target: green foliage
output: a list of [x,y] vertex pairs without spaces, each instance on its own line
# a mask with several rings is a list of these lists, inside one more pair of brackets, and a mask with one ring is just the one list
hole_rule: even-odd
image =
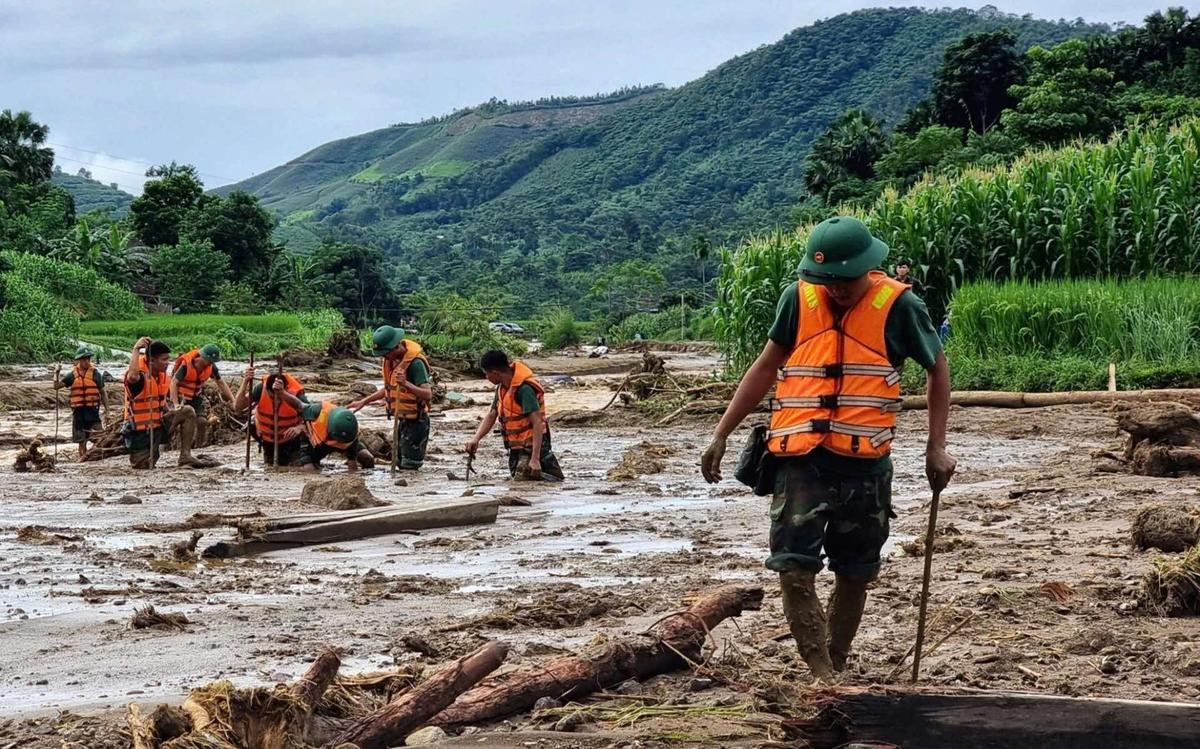
[[113,218],[121,218],[127,215],[134,196],[119,189],[115,183],[107,185],[93,179],[91,173],[81,167],[76,174],[69,174],[56,167],[51,178],[52,183],[66,190],[73,197],[77,213],[81,215],[94,212],[98,212]]
[[[404,262],[398,281],[403,292],[447,283],[469,295],[503,285],[524,301],[561,301],[581,316],[599,303],[587,296],[593,281],[624,261],[641,259],[657,268],[672,289],[700,290],[710,271],[690,254],[692,239],[702,233],[717,247],[735,243],[748,232],[782,224],[805,194],[803,165],[810,145],[846,108],[863,108],[889,126],[925,94],[946,46],[968,34],[1010,27],[1017,36],[1017,49],[1056,42],[1097,28],[987,15],[964,10],[874,9],[843,15],[792,32],[778,42],[730,60],[702,78],[675,89],[639,94],[619,103],[596,103],[584,108],[509,112],[491,119],[476,111],[449,120],[399,126],[334,142],[234,187],[257,193],[272,212],[297,218],[278,233],[294,248],[313,246],[326,237],[377,245]],[[466,171],[447,179],[420,175],[423,166],[454,159],[472,164]],[[367,168],[389,177],[366,184],[348,178]],[[862,185],[846,181],[847,191],[863,195]]]
[[968,129],[978,133],[986,133],[999,119],[1003,111],[1012,107],[1015,102],[1010,88],[1024,79],[1025,65],[1017,48],[1017,35],[1007,28],[996,31],[969,35],[946,48],[942,64],[933,76],[930,111],[932,120],[939,124],[958,129]]
[[234,191],[227,196],[203,195],[196,202],[192,210],[185,216],[180,228],[182,235],[194,241],[208,241],[214,249],[228,256],[232,279],[245,282],[261,282],[266,279],[278,249],[272,242],[271,235],[275,222],[254,197],[243,191]]
[[1035,355],[1053,359],[1073,354],[1101,363],[1132,360],[1161,363],[1200,359],[1200,285],[1193,277],[1174,279],[1154,278],[1118,281],[1009,282],[1005,283],[981,282],[965,284],[954,297],[952,311],[954,351],[982,358],[999,355]]
[[596,278],[589,292],[589,298],[594,301],[595,307],[611,318],[621,319],[636,311],[652,308],[666,289],[666,281],[661,271],[643,260],[627,260],[610,268]]
[[130,247],[134,238],[132,231],[115,222],[105,224],[84,218],[77,219],[73,229],[52,243],[50,257],[93,269],[109,282],[128,285],[132,271],[141,269],[148,261],[142,250],[134,251]]
[[879,177],[888,181],[897,187],[909,187],[928,170],[935,168],[949,156],[963,149],[962,130],[944,126],[934,125],[923,128],[912,136],[897,132],[892,138],[890,151],[881,157],[875,165]]
[[334,331],[344,326],[341,312],[327,309],[298,315],[281,313],[248,316],[207,314],[157,315],[139,317],[135,319],[94,321],[82,323],[79,333],[86,341],[128,351],[140,336],[146,335],[167,342],[175,353],[181,353],[208,343],[216,343],[221,347],[223,356],[244,358],[252,351],[261,356],[271,355],[283,349],[292,347],[323,348]]
[[792,233],[780,231],[751,238],[735,250],[723,250],[720,275],[717,280],[716,319],[716,339],[726,357],[728,369],[734,372],[744,371],[757,356],[765,343],[767,333],[774,319],[777,302],[786,287],[796,281],[798,264],[803,255],[807,229]]
[[224,315],[251,315],[262,309],[264,305],[262,301],[255,292],[253,287],[246,283],[226,281],[216,288],[215,305],[218,312]]
[[151,178],[145,184],[143,194],[133,201],[130,207],[134,229],[144,244],[151,246],[169,246],[179,243],[181,226],[203,193],[203,185],[194,166],[189,165],[172,164],[153,168],[147,171],[147,177]]
[[1073,138],[1104,137],[1111,133],[1118,120],[1112,98],[1123,91],[1123,86],[1114,87],[1114,75],[1106,69],[1089,67],[1087,63],[1087,44],[1081,40],[1070,40],[1048,50],[1036,46],[1027,53],[1030,66],[1028,84],[1012,86],[1011,91],[1017,100],[1015,108],[1004,115],[1004,126],[1018,136],[1032,143],[1058,144]]
[[47,181],[51,177],[54,158],[53,151],[45,145],[50,132],[48,127],[33,120],[31,113],[27,111],[14,112],[6,108],[0,114],[0,166],[16,182],[30,184]]
[[[144,308],[138,298],[125,289],[104,279],[93,270],[77,265],[32,254],[4,251],[0,255],[0,267],[7,276],[17,276],[44,289],[58,304],[74,315],[88,319],[111,318],[141,314]],[[12,297],[5,297],[5,304],[16,302]]]
[[341,310],[346,319],[358,327],[372,327],[398,315],[402,310],[402,304],[390,282],[385,257],[378,248],[344,243],[325,243],[312,254],[314,280],[312,291],[327,295],[333,305]]
[[557,350],[580,344],[581,339],[581,333],[577,324],[574,313],[568,308],[553,308],[548,310],[537,320],[535,328],[544,348],[548,350]]
[[151,261],[151,267],[156,287],[163,302],[184,311],[197,311],[209,309],[219,287],[229,280],[229,257],[213,248],[209,242],[184,240],[177,244],[155,248]]
[[842,114],[812,144],[805,170],[805,183],[809,192],[832,204],[859,197],[861,189],[847,189],[847,183],[855,179],[860,185],[875,176],[875,162],[886,152],[887,140],[880,121],[861,109],[851,109]]
[[523,340],[490,329],[489,323],[498,319],[499,309],[493,300],[483,298],[469,299],[452,292],[431,293],[421,292],[410,296],[408,305],[417,310],[417,326],[421,334],[419,339],[432,353],[465,357],[475,362],[486,351],[492,349],[503,350],[511,356],[523,355],[528,349]]

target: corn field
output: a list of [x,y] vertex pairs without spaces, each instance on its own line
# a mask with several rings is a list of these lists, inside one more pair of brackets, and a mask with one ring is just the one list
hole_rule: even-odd
[[[937,319],[965,281],[1044,280],[1145,277],[1151,275],[1193,275],[1200,271],[1200,120],[1192,119],[1174,127],[1126,131],[1107,142],[1031,152],[1007,168],[967,171],[954,177],[927,178],[906,193],[886,192],[860,218],[892,249],[889,262],[905,256],[914,262],[914,274],[927,285],[926,302]],[[736,250],[723,252],[717,293],[718,337],[734,372],[744,369],[762,346],[780,293],[794,278],[810,225],[791,232],[753,237]]]

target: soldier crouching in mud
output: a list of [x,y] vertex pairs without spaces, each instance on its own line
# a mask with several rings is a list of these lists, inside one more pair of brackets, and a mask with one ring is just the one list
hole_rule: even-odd
[[135,345],[131,353],[131,361],[124,377],[125,399],[125,413],[123,431],[125,445],[129,452],[131,466],[136,469],[154,468],[160,455],[162,445],[168,441],[171,434],[177,431],[180,436],[178,466],[183,467],[205,465],[192,456],[191,450],[196,433],[197,415],[192,406],[184,405],[174,410],[170,409],[168,370],[171,349],[164,342],[142,337]]
[[[718,483],[727,438],[775,384],[776,390],[757,493],[773,492],[767,568],[779,572],[785,613],[799,650],[816,679],[827,680],[844,668],[864,610],[868,585],[877,577],[892,512],[890,446],[900,405],[900,370],[906,359],[914,359],[927,371],[928,435],[925,470],[931,487],[938,491],[949,483],[957,464],[944,448],[950,391],[948,366],[936,331],[923,302],[904,284],[877,271],[889,251],[858,219],[835,216],[813,229],[799,270],[800,280],[783,293],[766,346],[743,377],[702,458],[702,474],[709,483]],[[815,588],[815,577],[827,558],[836,578],[826,617]]]

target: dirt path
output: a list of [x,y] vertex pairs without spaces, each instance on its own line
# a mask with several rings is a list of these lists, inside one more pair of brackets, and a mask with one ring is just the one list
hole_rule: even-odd
[[[294,678],[326,644],[348,648],[343,671],[372,670],[419,658],[431,663],[459,655],[487,636],[509,641],[517,664],[583,645],[597,636],[640,631],[694,594],[726,581],[758,581],[768,589],[765,607],[713,632],[716,664],[753,664],[755,683],[804,682],[806,671],[785,636],[775,577],[762,567],[767,532],[766,503],[729,479],[714,488],[701,482],[696,465],[712,423],[688,422],[653,431],[631,418],[621,426],[559,428],[554,440],[569,479],[563,485],[509,485],[498,441],[486,443],[475,493],[529,499],[530,507],[503,507],[496,525],[387,537],[220,563],[171,563],[169,546],[188,535],[136,533],[134,524],[181,520],[196,511],[286,513],[297,508],[303,477],[291,474],[240,473],[240,446],[212,450],[225,467],[200,473],[170,469],[132,476],[121,458],[80,466],[68,462],[51,475],[12,474],[4,451],[0,559],[0,711],[0,740],[33,739],[18,746],[61,746],[56,711],[97,712],[85,745],[103,747],[114,733],[107,711],[130,702],[179,701],[189,688],[219,677],[250,685]],[[958,532],[935,560],[930,644],[964,616],[970,621],[924,661],[928,683],[1149,699],[1200,699],[1200,620],[1156,618],[1134,608],[1138,582],[1154,556],[1132,551],[1126,541],[1129,517],[1152,500],[1197,504],[1200,481],[1096,474],[1089,453],[1119,442],[1113,421],[1104,408],[953,411],[950,448],[960,459],[960,476],[943,498],[942,525]],[[870,597],[850,680],[865,683],[882,679],[912,642],[921,562],[900,549],[924,527],[923,413],[903,414],[897,448],[892,556]],[[463,469],[460,448],[484,405],[437,417],[428,466],[398,488],[382,470],[366,479],[375,495],[396,502],[432,494],[457,497],[467,487],[445,476]],[[726,745],[763,737],[762,720],[642,721],[617,733],[653,742],[669,734]],[[760,705],[764,696],[730,688],[700,689],[685,673],[627,689],[700,705]],[[549,397],[553,409],[603,406],[612,392],[586,383],[558,385]],[[130,630],[131,612],[143,604],[186,615],[193,623],[183,631]],[[627,449],[644,441],[665,447],[639,466],[662,470],[614,482],[606,478]],[[42,429],[47,414],[40,412],[5,420],[5,428]],[[454,387],[484,404],[484,383],[459,382]],[[17,539],[21,527],[44,526],[41,544]],[[416,636],[436,655],[422,657]],[[601,722],[580,731],[614,728]],[[119,504],[125,494],[142,503]]]

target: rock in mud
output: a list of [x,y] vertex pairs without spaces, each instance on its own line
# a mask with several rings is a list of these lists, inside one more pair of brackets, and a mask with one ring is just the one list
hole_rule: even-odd
[[643,441],[625,450],[620,463],[608,471],[607,478],[611,481],[626,481],[633,480],[642,475],[660,473],[666,468],[666,458],[674,454],[674,450],[666,445]]
[[143,504],[143,500],[135,495],[131,494],[125,494],[118,498],[114,503],[121,505],[138,505]]
[[437,743],[444,740],[448,737],[447,733],[441,728],[436,726],[428,726],[408,735],[404,742],[406,746],[413,746]]
[[367,488],[363,479],[356,476],[341,476],[343,477],[320,478],[311,480],[304,486],[301,498],[303,502],[332,510],[347,510],[381,506],[388,504],[374,496]]
[[1154,548],[1164,552],[1172,553],[1185,551],[1200,542],[1200,513],[1194,508],[1182,508],[1165,504],[1157,504],[1140,510],[1134,518],[1131,529],[1131,541],[1134,547],[1143,550]]

